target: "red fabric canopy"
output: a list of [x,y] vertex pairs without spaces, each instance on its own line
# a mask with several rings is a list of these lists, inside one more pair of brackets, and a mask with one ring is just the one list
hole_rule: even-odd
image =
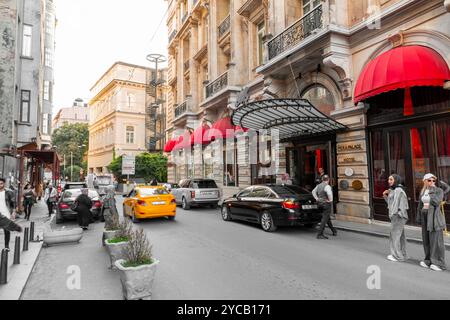
[[207,139],[207,133],[210,128],[208,125],[203,125],[196,129],[192,135],[191,136],[191,145],[195,145],[200,144],[205,145],[203,144],[208,144],[209,142]]
[[231,117],[225,117],[213,124],[206,134],[206,139],[208,142],[213,141],[217,139],[224,139],[233,138],[238,131],[248,132],[248,129],[242,128],[238,126],[234,126],[232,123]]
[[[355,104],[368,98],[390,91],[398,89],[407,89],[416,86],[438,86],[443,87],[445,81],[450,80],[450,71],[444,59],[435,51],[429,48],[421,46],[403,46],[391,50],[379,56],[370,62],[363,70],[356,84],[355,91]],[[406,95],[410,94],[407,91]]]
[[177,143],[177,140],[173,139],[170,139],[166,144],[164,148],[164,152],[171,153],[174,148]]
[[185,134],[180,136],[177,140],[177,144],[175,145],[173,150],[179,150],[185,148],[189,148],[191,145],[190,141],[191,141],[190,137],[188,133]]

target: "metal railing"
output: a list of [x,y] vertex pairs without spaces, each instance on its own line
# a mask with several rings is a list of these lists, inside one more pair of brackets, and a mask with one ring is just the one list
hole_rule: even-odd
[[175,30],[173,30],[169,37],[169,43],[171,43],[171,42],[175,37],[177,33],[177,32],[176,28]]
[[179,105],[175,107],[174,113],[175,115],[175,119],[190,111],[189,105],[188,104],[188,100],[185,101]]
[[231,26],[231,19],[229,14],[221,23],[218,28],[218,31],[219,39],[229,31]]
[[270,60],[287,50],[291,48],[306,38],[311,35],[314,30],[320,29],[323,27],[322,14],[322,6],[319,6],[289,27],[280,34],[273,38],[268,44],[269,61]]
[[222,90],[226,87],[228,86],[228,71],[209,84],[205,86],[206,94],[206,98],[208,98],[214,95],[218,92]]

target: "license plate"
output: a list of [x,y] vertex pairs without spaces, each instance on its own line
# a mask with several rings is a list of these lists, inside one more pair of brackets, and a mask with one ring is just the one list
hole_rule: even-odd
[[307,210],[318,209],[318,206],[316,205],[303,205],[302,208],[303,209]]
[[152,202],[153,205],[164,205],[167,203],[163,202]]
[[209,192],[201,192],[201,195],[215,195],[216,197],[217,193],[213,191]]

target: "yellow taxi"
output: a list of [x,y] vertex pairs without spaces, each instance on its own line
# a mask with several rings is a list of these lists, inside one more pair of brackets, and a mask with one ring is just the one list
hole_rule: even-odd
[[166,188],[162,186],[136,186],[128,195],[124,195],[123,211],[124,217],[130,217],[135,224],[141,219],[166,217],[170,220],[174,220],[176,215],[176,204],[174,196],[168,192]]

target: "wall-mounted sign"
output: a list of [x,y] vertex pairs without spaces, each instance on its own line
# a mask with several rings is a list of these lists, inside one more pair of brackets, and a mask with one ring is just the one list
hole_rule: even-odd
[[354,175],[354,170],[351,168],[346,168],[344,173],[346,173],[344,174],[348,177],[350,177]]
[[362,143],[355,143],[357,144],[352,144],[338,145],[338,150],[339,152],[354,151],[360,151],[364,150]]

